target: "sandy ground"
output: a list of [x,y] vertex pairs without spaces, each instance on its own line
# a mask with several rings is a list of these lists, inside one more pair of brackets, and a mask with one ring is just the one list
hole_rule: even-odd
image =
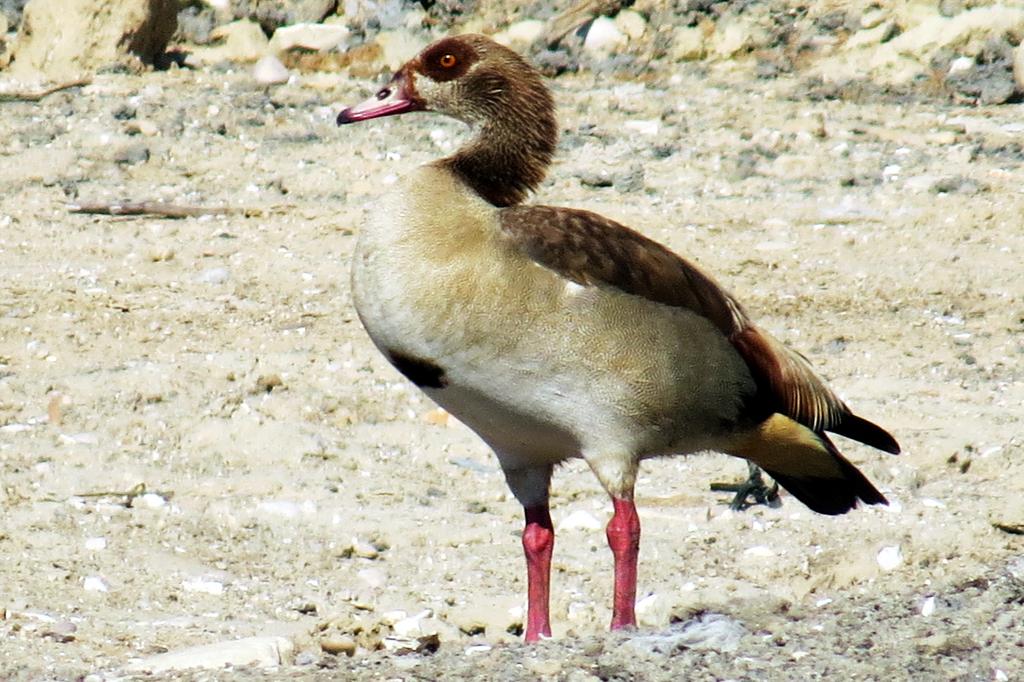
[[[1024,535],[1024,465],[1024,207],[1020,105],[966,109],[927,101],[813,101],[795,80],[757,81],[737,74],[682,67],[635,82],[572,75],[554,82],[564,130],[559,161],[536,200],[597,210],[642,230],[708,267],[779,337],[804,352],[857,411],[891,429],[906,451],[896,458],[844,441],[840,445],[893,502],[836,518],[819,517],[785,494],[780,507],[731,512],[709,483],[743,476],[744,463],[717,455],[649,462],[637,484],[642,524],[640,632],[609,635],[611,560],[601,528],[610,514],[607,499],[582,463],[569,464],[555,475],[554,640],[529,648],[518,642],[526,577],[518,539],[521,515],[489,453],[464,427],[446,418],[377,355],[356,320],[349,297],[348,260],[361,219],[393,176],[452,149],[465,132],[459,124],[422,114],[338,129],[332,121],[340,105],[365,97],[376,84],[328,74],[266,91],[241,72],[211,70],[101,76],[85,89],[0,106],[0,676],[6,679],[111,679],[127,675],[125,666],[160,653],[256,635],[282,635],[295,649],[280,669],[158,674],[156,679],[555,679],[559,680],[1024,679]],[[182,220],[71,214],[67,202],[128,200],[239,208],[242,213]],[[438,634],[439,649],[409,654],[374,646],[420,617],[420,630]],[[676,636],[697,615],[728,624],[734,639],[683,642]],[[608,171],[614,186],[592,187],[600,170]],[[324,652],[331,649],[359,646],[353,657]]]

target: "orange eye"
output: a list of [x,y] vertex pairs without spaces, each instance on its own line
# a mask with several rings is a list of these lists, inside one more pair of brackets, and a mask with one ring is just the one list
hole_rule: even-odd
[[440,66],[444,68],[451,68],[455,66],[457,62],[457,58],[453,55],[449,53],[447,53],[440,57],[439,62]]

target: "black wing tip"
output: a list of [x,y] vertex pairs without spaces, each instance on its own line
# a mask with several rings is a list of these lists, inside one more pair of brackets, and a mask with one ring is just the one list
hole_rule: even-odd
[[805,477],[775,473],[769,469],[765,469],[781,486],[815,512],[832,516],[844,514],[856,508],[859,502],[869,505],[888,505],[888,500],[867,478],[862,472],[845,458],[823,433],[817,435],[834,458],[840,469],[840,475],[832,477]]
[[813,511],[825,515],[834,516],[844,514],[858,507],[859,502],[868,505],[888,505],[888,500],[857,470],[850,465],[856,476],[844,478],[801,478],[767,471],[782,487]]
[[829,429],[832,432],[852,439],[893,455],[901,454],[901,446],[889,432],[874,423],[854,414],[850,413],[845,415],[839,424]]

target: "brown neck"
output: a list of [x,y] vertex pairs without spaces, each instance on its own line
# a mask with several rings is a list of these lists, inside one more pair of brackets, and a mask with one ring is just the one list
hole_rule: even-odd
[[499,113],[488,120],[475,139],[452,156],[443,159],[440,163],[450,169],[483,198],[495,206],[505,207],[521,203],[543,180],[557,144],[557,125],[550,96],[545,90],[539,97],[535,91],[531,96],[503,107]]

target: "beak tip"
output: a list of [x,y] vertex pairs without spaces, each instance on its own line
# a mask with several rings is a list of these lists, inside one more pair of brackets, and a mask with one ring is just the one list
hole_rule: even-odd
[[348,124],[354,122],[350,114],[350,110],[351,109],[347,108],[338,113],[336,120],[336,123],[339,127],[343,125]]

